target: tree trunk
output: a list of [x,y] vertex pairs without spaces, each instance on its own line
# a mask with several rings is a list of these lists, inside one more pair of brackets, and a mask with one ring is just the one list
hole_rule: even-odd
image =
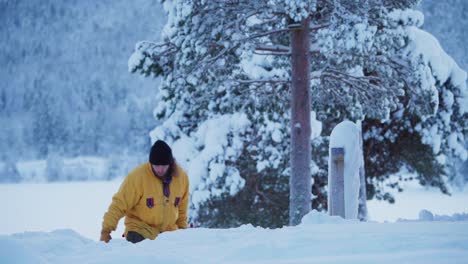
[[291,153],[290,160],[291,164],[289,221],[290,225],[296,225],[300,223],[303,216],[307,214],[311,209],[311,173],[310,169],[311,155],[311,148],[310,137],[311,133],[310,116],[311,109],[310,102],[310,72],[309,51],[310,47],[309,28],[309,19],[305,19],[299,28],[291,28],[291,52],[292,76],[291,99]]

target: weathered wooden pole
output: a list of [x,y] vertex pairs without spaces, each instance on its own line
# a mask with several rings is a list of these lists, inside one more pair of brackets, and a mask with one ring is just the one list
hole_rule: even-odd
[[310,46],[309,17],[300,23],[290,25],[291,33],[291,61],[292,71],[291,76],[292,80],[291,91],[291,154],[290,158],[291,166],[290,191],[290,209],[289,211],[290,225],[298,225],[304,216],[311,210],[311,173],[310,169],[311,155],[311,148],[310,137],[311,133],[310,116],[311,109],[310,100],[310,69],[309,52]]
[[344,148],[331,148],[331,174],[329,186],[329,215],[337,215],[345,218],[345,199],[344,162]]

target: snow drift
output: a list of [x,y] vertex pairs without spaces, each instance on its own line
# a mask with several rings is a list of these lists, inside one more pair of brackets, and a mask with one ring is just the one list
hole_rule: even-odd
[[468,256],[468,222],[406,222],[390,224],[366,223],[342,219],[313,211],[304,217],[302,225],[271,230],[247,225],[232,229],[214,229],[196,228],[164,233],[153,241],[147,240],[137,244],[131,244],[121,239],[113,239],[108,245],[84,238],[72,230],[58,230],[51,232],[29,232],[0,237],[0,263],[215,263],[428,263],[465,263]]

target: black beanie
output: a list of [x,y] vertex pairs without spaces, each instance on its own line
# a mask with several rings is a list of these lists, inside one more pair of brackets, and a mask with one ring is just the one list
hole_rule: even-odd
[[171,164],[173,159],[172,152],[171,148],[165,142],[161,140],[157,140],[153,145],[150,152],[149,158],[149,162],[154,165],[169,165]]

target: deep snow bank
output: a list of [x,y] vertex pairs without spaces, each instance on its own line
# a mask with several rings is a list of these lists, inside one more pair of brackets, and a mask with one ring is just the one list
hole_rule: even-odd
[[115,239],[106,244],[84,238],[72,230],[59,230],[51,232],[29,232],[0,237],[0,263],[155,263],[368,263],[464,263],[468,257],[468,222],[407,222],[387,224],[369,223],[361,223],[328,216],[322,213],[313,212],[303,218],[303,223],[296,227],[287,227],[273,230],[253,227],[248,225],[233,229],[208,229],[200,228],[164,233],[156,240],[133,245],[121,239]]

